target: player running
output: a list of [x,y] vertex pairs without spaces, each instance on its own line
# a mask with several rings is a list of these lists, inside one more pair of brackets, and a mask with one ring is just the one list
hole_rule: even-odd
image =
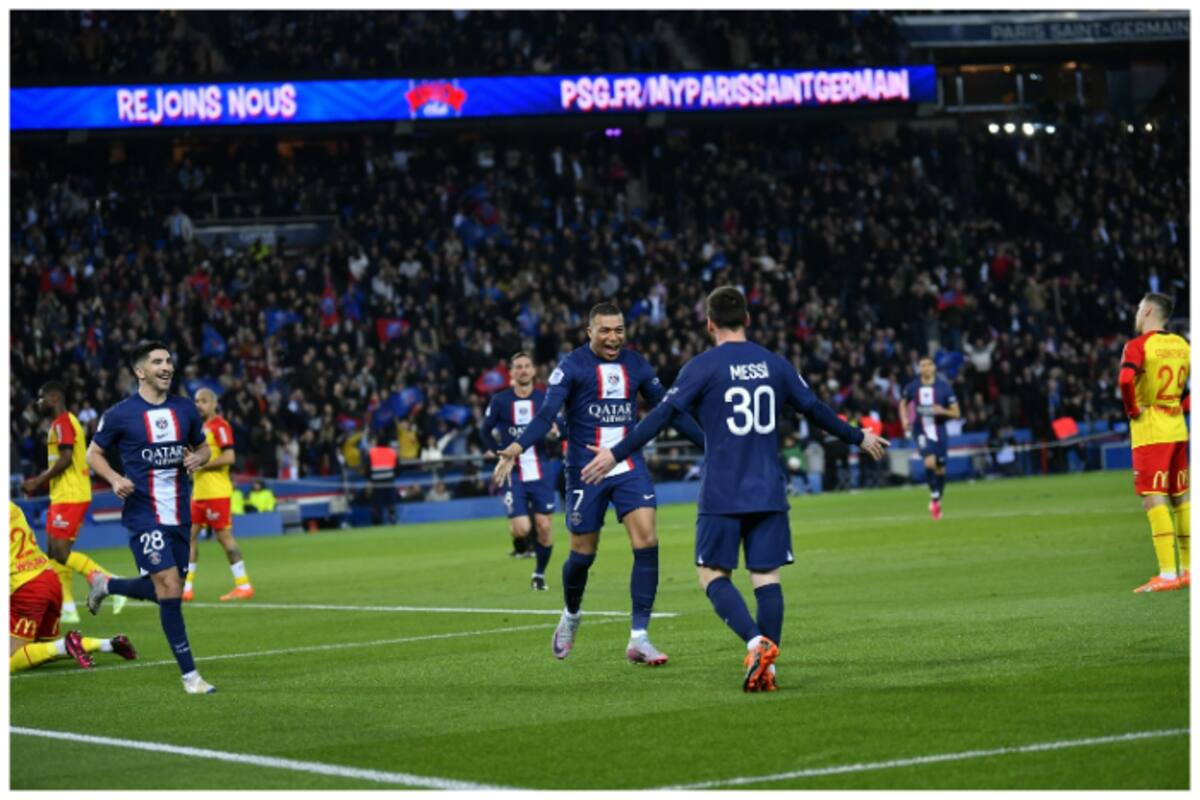
[[[104,598],[112,593],[158,603],[162,629],[180,668],[185,691],[190,694],[207,694],[216,690],[197,673],[182,614],[182,585],[189,549],[190,503],[190,474],[208,462],[211,454],[194,402],[169,392],[175,370],[169,348],[159,341],[140,342],[131,353],[131,365],[138,380],[138,391],[105,412],[88,451],[88,464],[124,500],[122,523],[130,533],[129,545],[143,578],[117,578],[94,572],[89,578],[91,589],[87,602],[90,613],[97,613]],[[114,448],[119,452],[125,476],[113,469],[104,452]]]
[[112,652],[128,660],[136,659],[137,655],[132,643],[122,634],[105,640],[85,637],[76,629],[59,638],[60,613],[62,604],[61,584],[51,567],[52,562],[38,546],[33,532],[20,508],[10,500],[10,674],[32,668],[56,658],[71,656],[82,668],[91,668],[94,664],[91,652]]
[[[531,579],[531,588],[536,591],[546,591],[545,571],[552,553],[552,514],[556,507],[554,486],[545,461],[535,447],[520,455],[516,463],[517,475],[504,488],[503,500],[509,520],[515,555],[524,554],[531,526],[530,514],[536,531],[535,566]],[[510,358],[511,388],[495,394],[489,403],[480,432],[480,438],[489,456],[514,442],[533,420],[544,403],[546,392],[533,386],[535,369],[532,359],[527,352],[518,352]],[[491,433],[499,429],[498,441]]]
[[[48,547],[52,568],[62,584],[62,621],[73,624],[80,621],[72,592],[72,570],[86,576],[95,570],[112,575],[84,553],[72,549],[92,498],[91,479],[86,459],[85,437],[80,422],[65,406],[65,390],[60,383],[51,381],[39,388],[36,404],[39,413],[53,417],[47,437],[48,468],[38,475],[23,481],[22,488],[28,495],[36,495],[48,482],[50,503],[46,518]],[[120,613],[126,601],[122,598],[113,604],[113,614]]]
[[[515,441],[502,451],[493,475],[498,485],[506,482],[517,458],[546,435],[560,409],[564,409],[568,435],[566,470],[567,527],[570,534],[570,551],[562,572],[565,607],[552,639],[552,653],[561,660],[568,656],[581,620],[581,603],[608,505],[612,503],[628,534],[634,556],[630,582],[633,621],[625,656],[633,663],[664,665],[669,658],[650,642],[647,631],[658,583],[658,545],[655,522],[655,491],[646,465],[638,454],[608,469],[599,485],[584,484],[579,472],[589,459],[588,445],[612,446],[621,440],[637,420],[637,394],[658,405],[665,392],[653,369],[643,356],[625,348],[625,329],[622,311],[609,301],[594,307],[589,314],[589,343],[570,352],[551,374],[544,404],[538,414]],[[679,431],[700,446],[704,436],[692,418],[679,414],[674,420]]]
[[942,517],[941,503],[945,488],[945,476],[948,448],[948,437],[944,420],[960,418],[961,412],[951,384],[937,376],[934,360],[928,356],[919,360],[919,377],[911,381],[903,390],[900,402],[900,415],[906,439],[911,437],[913,421],[919,421],[918,446],[924,461],[926,478],[930,491],[929,511],[934,521]]
[[[596,455],[582,471],[582,480],[593,484],[664,429],[672,415],[696,411],[704,432],[707,457],[703,462],[695,541],[695,561],[700,582],[718,615],[745,643],[743,690],[749,692],[776,690],[774,662],[778,655],[784,611],[779,569],[793,562],[786,495],[786,481],[778,457],[777,408],[786,402],[817,425],[849,444],[856,444],[877,460],[883,457],[888,441],[869,431],[852,428],[819,400],[786,360],[745,338],[749,318],[745,296],[736,288],[727,285],[714,290],[706,300],[707,330],[717,346],[689,360],[660,406],[648,414],[627,437],[610,446],[604,443],[588,447]],[[752,618],[742,596],[729,578],[738,564],[739,544],[743,549],[757,603],[757,618]]]
[[192,520],[188,570],[182,596],[183,602],[194,600],[193,585],[198,557],[198,541],[201,530],[205,527],[211,528],[225,551],[235,583],[234,589],[220,597],[220,601],[245,600],[254,597],[254,590],[247,575],[241,552],[234,538],[230,505],[233,487],[229,474],[236,458],[232,428],[224,418],[217,414],[217,397],[209,388],[200,388],[195,395],[195,404],[202,420],[206,441],[213,455],[211,460],[195,472],[191,513]]
[[[1160,573],[1133,591],[1140,593],[1176,590],[1190,585],[1190,501],[1188,475],[1188,429],[1183,415],[1191,410],[1188,389],[1190,345],[1183,337],[1164,330],[1174,307],[1171,299],[1159,293],[1147,293],[1138,305],[1135,316],[1135,330],[1139,335],[1125,345],[1118,381],[1123,405],[1129,417],[1135,492],[1140,496],[1149,521]],[[1176,541],[1179,547],[1179,566],[1176,570]]]

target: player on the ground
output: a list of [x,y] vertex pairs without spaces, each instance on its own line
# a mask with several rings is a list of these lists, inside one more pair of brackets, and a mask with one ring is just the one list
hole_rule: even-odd
[[[60,383],[51,381],[39,388],[36,405],[39,412],[52,418],[47,438],[48,468],[38,475],[22,482],[22,489],[29,495],[37,494],[48,482],[50,503],[46,518],[48,550],[52,560],[51,567],[62,584],[62,621],[73,624],[80,621],[72,592],[72,570],[86,576],[96,570],[112,575],[84,553],[72,549],[92,498],[90,473],[86,461],[86,449],[83,428],[74,414],[65,408],[65,389]],[[120,603],[114,602],[113,613],[120,613],[125,603],[125,598],[120,598]]]
[[60,638],[59,631],[62,591],[61,584],[50,566],[53,562],[39,548],[34,535],[21,509],[10,500],[10,674],[32,668],[55,658],[71,656],[85,669],[93,666],[92,652],[113,652],[129,660],[137,658],[135,648],[123,634],[108,639],[85,637],[75,629]]
[[[524,553],[531,526],[530,515],[536,532],[535,566],[531,579],[531,589],[538,591],[546,591],[545,570],[553,553],[552,516],[555,509],[555,493],[547,463],[535,447],[520,455],[516,463],[517,474],[504,488],[503,500],[508,518],[515,554]],[[511,388],[495,394],[489,403],[480,432],[480,438],[489,456],[516,440],[533,420],[544,403],[545,391],[534,387],[535,366],[530,355],[522,350],[510,358]],[[499,430],[498,437],[493,437],[493,430]]]
[[225,551],[235,583],[234,589],[220,597],[221,601],[251,599],[254,595],[254,590],[248,577],[240,549],[234,537],[230,504],[233,488],[229,475],[236,458],[232,428],[224,418],[217,414],[217,397],[209,388],[200,388],[195,394],[194,401],[203,423],[206,441],[213,455],[210,461],[195,472],[191,513],[192,520],[188,570],[182,597],[183,601],[191,601],[198,557],[198,537],[205,526],[211,529]]
[[[632,606],[631,632],[625,655],[632,663],[665,664],[668,657],[651,644],[647,632],[658,584],[658,544],[655,525],[655,490],[646,465],[638,454],[615,465],[598,486],[586,485],[579,473],[590,457],[587,445],[615,445],[637,421],[637,393],[656,406],[665,392],[653,369],[642,355],[625,348],[625,326],[621,310],[611,302],[595,305],[589,315],[589,343],[570,352],[553,371],[542,409],[517,440],[500,452],[493,478],[501,485],[509,478],[516,459],[545,436],[561,409],[565,415],[568,437],[566,468],[567,527],[570,534],[570,551],[562,570],[565,608],[552,638],[552,651],[559,660],[568,657],[582,617],[580,608],[590,568],[595,559],[599,536],[610,501],[627,531],[634,554],[630,583]],[[700,446],[704,437],[693,418],[682,415],[673,418],[679,431]]]
[[914,419],[917,423],[919,452],[923,458],[927,482],[930,488],[929,510],[933,519],[938,520],[942,515],[941,503],[945,489],[945,477],[948,449],[948,436],[945,424],[945,419],[959,419],[961,412],[953,389],[948,382],[938,377],[934,360],[927,356],[919,361],[919,377],[912,380],[903,390],[900,402],[900,415],[906,439],[911,436]]
[[[746,299],[737,288],[726,286],[714,290],[706,300],[707,330],[717,346],[689,360],[660,406],[650,413],[619,443],[589,447],[596,454],[581,475],[589,484],[603,479],[606,472],[645,445],[667,425],[671,415],[695,411],[704,430],[706,458],[703,462],[694,554],[699,579],[718,616],[745,642],[743,691],[772,691],[776,688],[774,668],[783,624],[783,599],[778,569],[793,562],[784,475],[780,464],[777,422],[780,405],[786,402],[821,428],[881,459],[889,442],[871,432],[850,427],[816,397],[786,360],[745,338],[749,318]],[[743,597],[729,577],[737,566],[739,545],[743,548],[757,603],[757,619],[751,617]]]
[[[1184,414],[1190,411],[1189,377],[1190,345],[1183,337],[1164,330],[1174,308],[1171,299],[1159,293],[1147,293],[1138,305],[1135,316],[1135,330],[1139,335],[1125,345],[1118,382],[1125,411],[1129,415],[1135,492],[1140,496],[1149,521],[1160,573],[1133,591],[1138,593],[1176,590],[1190,585],[1190,514],[1188,432]],[[1179,548],[1179,564],[1177,572],[1175,546],[1177,540]]]
[[[181,597],[190,543],[190,474],[208,462],[211,454],[195,404],[186,398],[169,393],[175,370],[169,348],[159,341],[140,342],[131,353],[131,365],[138,380],[138,391],[104,412],[88,452],[88,465],[124,500],[122,523],[130,533],[129,545],[143,578],[117,578],[95,573],[88,578],[91,585],[87,603],[90,613],[97,614],[104,597],[112,594],[157,602],[159,606],[161,626],[181,670],[184,689],[188,694],[206,694],[216,690],[197,673],[184,622]],[[126,475],[116,472],[105,457],[105,450],[118,449]]]

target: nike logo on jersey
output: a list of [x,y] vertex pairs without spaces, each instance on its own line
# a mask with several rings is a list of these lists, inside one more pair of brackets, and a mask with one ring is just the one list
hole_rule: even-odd
[[656,496],[653,494],[644,494],[642,499],[647,500],[652,499]]

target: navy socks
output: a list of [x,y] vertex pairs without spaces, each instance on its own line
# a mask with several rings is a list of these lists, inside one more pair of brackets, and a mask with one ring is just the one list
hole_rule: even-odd
[[571,551],[562,568],[563,589],[565,605],[568,612],[574,614],[579,612],[581,601],[587,581],[588,571],[596,558],[595,554],[585,555]]
[[636,630],[645,630],[648,626],[656,595],[659,572],[659,554],[658,545],[633,550],[633,563],[630,580],[630,589],[632,605],[632,620],[631,629]]
[[754,589],[757,607],[757,625],[760,633],[778,645],[780,641],[784,608],[783,596],[780,584],[769,584]]
[[750,614],[741,594],[728,577],[719,577],[708,584],[706,593],[717,615],[744,641],[748,642],[761,632]]
[[107,589],[108,593],[146,601],[157,602],[153,582],[149,577],[131,578],[119,578],[113,577],[108,580]]

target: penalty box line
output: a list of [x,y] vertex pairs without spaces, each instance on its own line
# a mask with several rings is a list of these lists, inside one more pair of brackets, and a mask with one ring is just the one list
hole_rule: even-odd
[[[301,646],[261,651],[199,656],[194,659],[197,663],[224,660],[297,654],[335,650],[342,650],[439,640],[483,636],[493,634],[546,630],[547,624],[538,624],[471,631],[434,634],[359,642],[337,643]],[[112,666],[99,666],[88,669],[68,669],[27,671],[10,676],[10,680],[25,680],[72,675],[83,675],[100,671],[104,672],[171,665],[178,666],[174,659],[155,661],[117,664]],[[598,625],[621,621],[614,619],[603,619],[592,624]]]
[[240,764],[257,767],[368,781],[381,784],[431,789],[466,791],[513,789],[505,786],[481,784],[467,781],[314,762],[291,759],[115,738],[22,727],[11,727],[10,734],[175,755]]
[[825,776],[891,769],[1019,754],[1043,752],[1149,739],[1187,735],[1191,732],[1186,728],[1134,732],[1117,735],[1047,742],[982,750],[976,750],[892,760],[815,768],[768,775],[739,777],[659,787],[656,791],[702,790]]

